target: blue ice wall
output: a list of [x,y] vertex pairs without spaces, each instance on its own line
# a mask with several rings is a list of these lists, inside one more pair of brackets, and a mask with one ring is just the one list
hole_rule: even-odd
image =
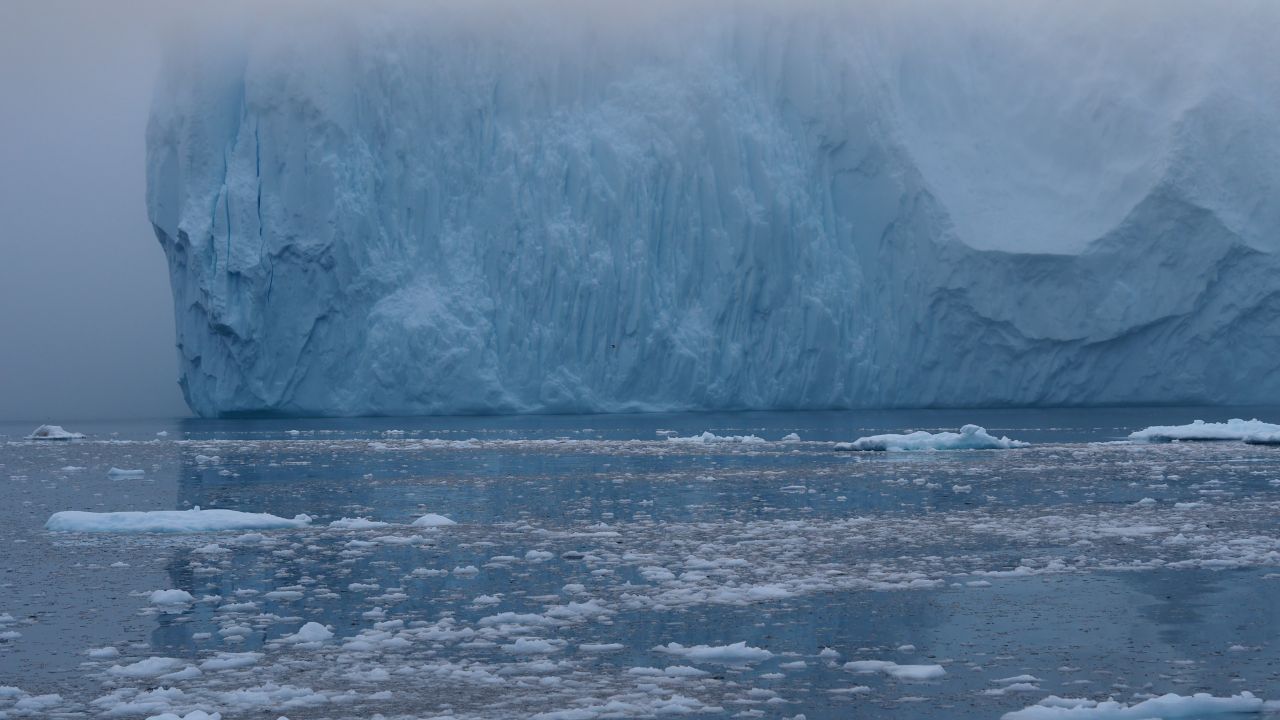
[[1117,4],[991,4],[987,13],[950,13],[929,4],[674,3],[624,11],[602,3],[494,3],[381,7],[359,16],[334,10],[245,30],[234,43],[190,38],[171,49],[157,89],[148,136],[148,210],[171,270],[184,392],[196,413],[377,414],[1280,401],[1280,262],[1280,98],[1275,72],[1261,72],[1280,11],[1259,3],[1251,23],[1190,4],[1143,16]]

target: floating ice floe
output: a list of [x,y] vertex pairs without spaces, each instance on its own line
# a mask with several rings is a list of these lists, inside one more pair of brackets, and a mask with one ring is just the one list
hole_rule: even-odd
[[109,512],[63,511],[53,514],[46,523],[45,529],[56,532],[176,533],[196,533],[235,530],[296,528],[308,525],[312,521],[308,515],[300,514],[291,519],[264,513],[250,513],[221,509],[203,510],[197,507],[186,511],[139,511]]
[[113,467],[108,470],[107,475],[112,478],[141,477],[145,476],[145,470],[139,469],[124,469]]
[[935,450],[990,449],[1006,449],[1028,447],[1030,443],[1013,440],[1006,437],[997,438],[991,435],[982,427],[970,423],[961,428],[959,433],[949,432],[932,433],[921,431],[905,434],[886,434],[862,437],[850,443],[837,443],[834,449],[844,451],[912,451]]
[[931,680],[940,678],[946,675],[945,669],[940,665],[935,664],[913,665],[903,665],[891,661],[873,660],[848,661],[843,666],[845,670],[861,673],[869,673],[880,672],[899,680]]
[[310,646],[314,647],[332,638],[334,634],[329,628],[317,622],[312,621],[305,624],[294,634],[283,637],[282,641],[304,647]]
[[737,435],[719,436],[705,430],[702,434],[686,437],[670,435],[665,438],[669,442],[687,444],[762,444],[768,442],[756,435]]
[[445,516],[433,513],[427,513],[414,521],[411,526],[420,527],[438,527],[456,525],[456,522]]
[[31,440],[66,440],[83,439],[86,435],[79,433],[66,431],[63,427],[56,425],[41,425],[25,438]]
[[1252,438],[1267,439],[1280,433],[1280,425],[1263,422],[1256,419],[1246,420],[1234,418],[1224,422],[1215,422],[1207,423],[1202,420],[1195,420],[1192,424],[1163,426],[1151,426],[1130,434],[1129,439],[1136,442],[1208,441],[1248,440]]
[[664,646],[656,646],[652,650],[675,655],[681,656],[695,661],[737,665],[764,661],[772,657],[773,653],[765,649],[749,646],[743,641],[721,646],[696,645],[687,647],[675,642],[671,642]]
[[188,592],[180,589],[155,590],[149,594],[149,600],[151,604],[159,606],[184,606],[195,602],[195,598]]
[[356,530],[380,528],[389,526],[389,523],[371,520],[366,518],[343,518],[329,523],[329,527],[339,529],[347,529]]
[[1104,702],[1049,696],[1036,705],[1003,715],[1003,720],[1129,720],[1195,718],[1210,715],[1263,712],[1264,702],[1247,691],[1230,697],[1215,697],[1206,693],[1184,696],[1171,693],[1131,705],[1109,700]]

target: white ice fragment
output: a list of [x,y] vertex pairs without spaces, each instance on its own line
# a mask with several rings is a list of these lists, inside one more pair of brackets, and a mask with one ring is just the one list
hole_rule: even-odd
[[1224,422],[1213,422],[1207,423],[1202,420],[1195,420],[1192,424],[1165,426],[1151,426],[1128,435],[1133,442],[1206,441],[1244,440],[1253,437],[1264,437],[1280,432],[1280,425],[1271,424],[1254,419],[1248,421],[1236,418]]
[[176,658],[162,657],[157,656],[144,659],[126,666],[114,665],[105,672],[110,675],[129,678],[153,678],[173,672],[181,668],[185,664]]
[[728,664],[739,664],[760,662],[774,656],[771,652],[765,649],[749,646],[743,640],[729,645],[719,646],[698,645],[687,647],[674,642],[652,648],[656,651],[685,657],[695,661]]
[[123,469],[115,467],[111,467],[107,473],[108,476],[114,478],[132,478],[145,476],[145,470],[141,469]]
[[332,638],[334,634],[329,628],[317,622],[312,621],[305,624],[295,633],[281,638],[283,642],[304,646],[316,646]]
[[311,518],[304,513],[288,519],[264,513],[250,513],[221,509],[203,510],[197,507],[187,511],[131,511],[102,513],[81,511],[63,511],[53,514],[46,523],[45,529],[56,532],[176,533],[196,533],[233,530],[297,528],[310,524]]
[[455,525],[456,522],[445,516],[433,513],[427,513],[414,521],[412,525],[416,527],[439,527]]
[[963,426],[959,433],[949,432],[932,433],[921,431],[905,434],[886,434],[862,437],[851,443],[837,443],[834,449],[848,451],[907,451],[985,449],[1006,449],[1028,447],[1029,443],[1013,440],[1006,437],[995,438],[980,426],[969,424]]
[[688,437],[674,436],[667,436],[666,440],[673,443],[698,445],[717,444],[745,444],[752,445],[767,443],[764,439],[753,435],[735,435],[719,436],[705,430],[702,434]]
[[31,440],[66,440],[83,439],[86,435],[79,433],[66,431],[63,427],[56,425],[41,425],[25,438]]
[[844,664],[844,669],[860,673],[869,673],[880,672],[896,679],[907,680],[931,680],[943,677],[947,673],[941,665],[933,664],[911,665],[901,665],[892,661],[872,660],[849,661]]
[[371,520],[366,518],[344,518],[329,523],[330,528],[357,530],[381,528],[389,526],[389,523]]
[[165,590],[157,590],[150,593],[149,600],[151,604],[159,606],[179,606],[188,605],[194,602],[195,598],[188,592],[180,589],[169,589]]

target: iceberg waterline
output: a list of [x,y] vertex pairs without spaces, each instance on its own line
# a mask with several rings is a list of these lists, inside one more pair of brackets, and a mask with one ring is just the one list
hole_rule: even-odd
[[169,54],[155,96],[148,133],[148,213],[170,265],[183,391],[195,412],[343,415],[733,409],[1280,401],[1280,335],[1269,331],[1280,304],[1279,211],[1266,193],[1280,183],[1280,88],[1263,72],[1277,8],[1260,4],[1247,27],[1190,3],[1135,23],[1117,7],[1098,16],[1037,5],[1042,12],[947,13],[926,3],[895,3],[873,12],[863,4],[656,3],[620,21],[591,6],[481,4],[373,7],[336,21],[321,11],[281,32],[252,31],[239,43],[197,37]]

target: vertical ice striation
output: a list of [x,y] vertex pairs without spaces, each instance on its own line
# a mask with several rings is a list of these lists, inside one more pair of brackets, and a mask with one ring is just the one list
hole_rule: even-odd
[[170,51],[148,130],[148,210],[172,274],[184,392],[197,413],[374,414],[1279,401],[1280,304],[1280,77],[1271,43],[1280,13],[1270,3],[1240,4],[1224,15],[1201,5],[976,3],[965,13],[926,3],[661,3],[643,10],[577,2],[396,5],[267,20],[228,41],[204,37]]

